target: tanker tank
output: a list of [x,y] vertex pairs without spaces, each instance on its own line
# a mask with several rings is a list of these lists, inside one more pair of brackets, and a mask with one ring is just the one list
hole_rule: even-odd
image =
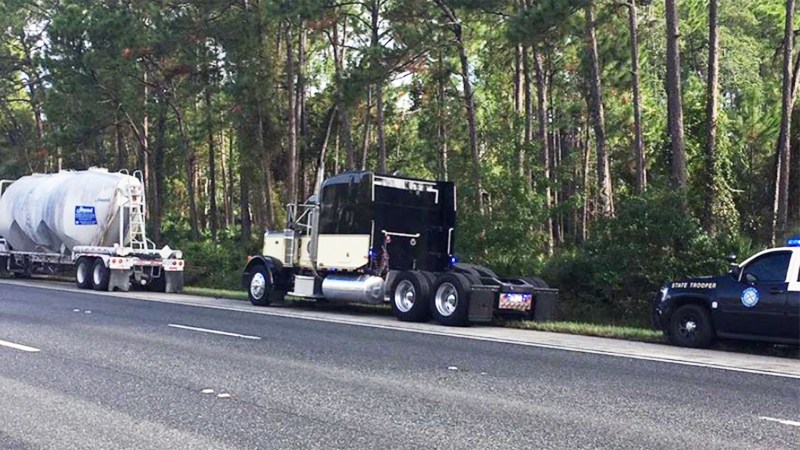
[[141,188],[141,182],[135,177],[122,173],[111,173],[104,169],[93,168],[85,171],[63,171],[53,174],[36,174],[24,177],[14,182],[5,190],[0,198],[0,234],[14,250],[24,252],[40,252],[68,254],[77,246],[101,246],[110,247],[119,242],[121,219],[123,224],[123,236],[128,237],[129,211],[125,206],[129,203],[129,190],[133,187]]

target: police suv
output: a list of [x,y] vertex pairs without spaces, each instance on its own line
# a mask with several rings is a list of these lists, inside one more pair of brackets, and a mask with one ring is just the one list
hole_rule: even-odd
[[800,343],[800,238],[787,241],[788,246],[765,250],[751,257],[740,264],[735,264],[735,256],[730,258],[732,269],[728,274],[716,277],[687,279],[665,284],[655,300],[654,319],[656,326],[664,331],[670,342],[676,345],[688,347],[708,347],[716,337],[755,340],[796,345]]

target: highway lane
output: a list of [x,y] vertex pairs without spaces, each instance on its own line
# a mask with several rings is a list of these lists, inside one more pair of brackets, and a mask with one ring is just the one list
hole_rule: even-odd
[[[240,312],[0,284],[0,448],[621,448],[658,448],[685,445],[700,448],[796,448],[800,433],[800,381],[796,379],[601,355]],[[40,351],[3,346],[2,342]]]

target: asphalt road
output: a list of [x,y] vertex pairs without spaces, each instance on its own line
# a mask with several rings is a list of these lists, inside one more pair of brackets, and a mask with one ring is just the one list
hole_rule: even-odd
[[797,448],[800,438],[800,383],[798,379],[601,355],[241,312],[0,284],[0,449],[51,448],[55,449],[182,448],[635,448]]

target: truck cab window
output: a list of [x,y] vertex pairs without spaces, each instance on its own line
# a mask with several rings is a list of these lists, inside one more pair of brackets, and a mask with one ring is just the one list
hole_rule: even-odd
[[747,265],[742,272],[742,281],[747,274],[753,275],[760,282],[780,282],[785,281],[791,257],[791,252],[785,251],[765,254],[759,257]]

